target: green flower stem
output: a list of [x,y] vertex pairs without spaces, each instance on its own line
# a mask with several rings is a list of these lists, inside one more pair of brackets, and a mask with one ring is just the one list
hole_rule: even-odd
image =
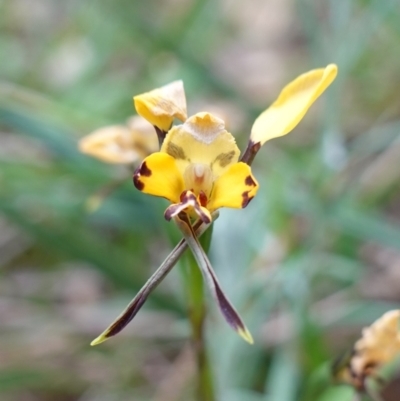
[[[203,278],[200,270],[191,252],[185,252],[183,259],[182,257],[183,265],[182,274],[184,281],[184,286],[187,291],[187,297],[189,305],[189,316],[192,332],[192,340],[197,362],[198,371],[197,394],[198,401],[215,401],[213,378],[209,359],[207,353],[204,335],[204,325],[207,311],[204,299],[204,291]],[[210,245],[213,227],[211,226],[199,240],[206,253]]]

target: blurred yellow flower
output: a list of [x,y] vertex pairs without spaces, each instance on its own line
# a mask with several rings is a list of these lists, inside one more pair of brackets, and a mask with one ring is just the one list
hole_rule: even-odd
[[358,392],[366,392],[366,378],[373,377],[378,378],[377,373],[380,368],[393,361],[400,356],[400,310],[393,310],[387,312],[377,320],[370,326],[363,329],[361,338],[355,344],[351,354],[346,363],[342,365],[334,372],[336,379],[342,382],[352,385]]
[[103,127],[82,138],[79,142],[78,147],[81,152],[87,154],[104,162],[114,164],[132,164],[140,161],[149,154],[155,152],[158,148],[158,144],[157,139],[154,133],[154,128],[146,120],[139,116],[133,116],[127,120],[126,125],[116,125]]

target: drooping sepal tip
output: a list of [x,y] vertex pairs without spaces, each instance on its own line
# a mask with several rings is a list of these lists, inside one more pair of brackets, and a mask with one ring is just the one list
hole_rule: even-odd
[[110,337],[107,336],[107,331],[101,334],[90,343],[91,346],[95,346],[100,344],[108,340]]
[[237,331],[238,334],[248,343],[252,345],[254,344],[254,340],[249,330],[245,327],[243,328],[239,328]]

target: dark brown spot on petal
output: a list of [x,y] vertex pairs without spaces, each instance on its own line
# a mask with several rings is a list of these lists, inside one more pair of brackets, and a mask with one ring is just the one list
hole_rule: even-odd
[[133,181],[134,185],[138,190],[142,191],[144,188],[144,183],[140,181],[140,177],[141,173],[140,172],[141,166],[139,166],[135,171],[133,177]]
[[145,161],[141,164],[139,172],[141,176],[142,175],[146,177],[148,177],[152,175],[152,171],[148,168],[146,163]]
[[243,197],[242,204],[242,208],[245,208],[250,202],[253,198],[253,196],[249,196],[249,192],[251,191],[246,191],[242,193],[242,199]]
[[200,191],[199,196],[199,201],[201,206],[206,207],[208,199],[207,198],[206,193],[205,195],[204,191]]
[[214,162],[216,162],[218,161],[221,167],[224,167],[228,165],[232,160],[235,155],[235,153],[236,152],[232,151],[227,153],[222,153],[217,156]]
[[143,191],[145,185],[144,184],[141,180],[140,182],[140,174],[134,174],[133,179],[134,186],[138,189],[138,190]]
[[186,190],[182,192],[180,196],[180,200],[181,202],[185,202],[186,200],[186,196],[188,191]]
[[166,150],[168,154],[176,159],[186,159],[186,156],[184,152],[183,148],[171,142],[169,142],[167,146],[167,150]]
[[252,186],[255,187],[257,185],[252,176],[250,175],[248,176],[247,176],[245,180],[245,184],[248,186]]

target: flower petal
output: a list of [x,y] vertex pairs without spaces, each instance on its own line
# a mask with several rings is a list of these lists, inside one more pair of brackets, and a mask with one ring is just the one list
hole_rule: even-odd
[[170,129],[174,118],[177,118],[182,121],[185,121],[187,117],[186,104],[186,100],[184,91],[183,82],[179,80],[171,83],[162,87],[134,97],[134,103],[137,113],[143,117],[153,125],[166,132]]
[[[92,346],[98,345],[123,330],[132,320],[139,311],[149,295],[158,285],[172,269],[188,246],[183,238],[174,249],[167,257],[157,270],[153,274],[125,309],[107,329],[91,342]],[[204,224],[199,219],[194,225],[196,235],[200,237],[209,227],[209,225]],[[217,219],[218,215],[214,213],[213,220]]]
[[250,138],[253,143],[259,143],[263,144],[270,139],[285,135],[295,128],[304,116],[308,109],[333,81],[337,74],[337,66],[333,64],[329,64],[326,68],[316,69],[301,75],[285,87],[280,94],[277,100],[265,111],[258,117],[253,125]]
[[176,159],[179,168],[183,174],[189,163],[197,163],[210,166],[215,176],[219,176],[232,164],[237,162],[240,152],[232,135],[226,131],[223,120],[216,117],[209,113],[202,112],[188,118],[184,124],[172,128],[166,137],[161,149],[161,151],[169,154]]
[[163,197],[174,203],[178,203],[180,199],[180,196],[184,189],[184,183],[182,175],[178,169],[174,158],[166,153],[156,152],[146,158],[135,172],[134,174],[133,181],[136,188],[145,193],[156,196]]
[[232,305],[222,290],[208,258],[200,244],[192,227],[189,222],[183,221],[178,217],[173,218],[181,230],[187,243],[191,249],[205,280],[211,292],[213,297],[217,303],[223,316],[228,324],[246,341],[251,344],[253,344],[253,339],[249,331],[243,322],[238,313]]
[[181,212],[189,210],[189,211],[193,210],[202,221],[207,224],[211,223],[212,219],[210,212],[204,207],[200,205],[200,204],[194,193],[191,191],[185,191],[181,196],[181,202],[177,204],[170,205],[165,211],[164,216],[169,222],[172,217],[178,216]]
[[135,147],[135,143],[133,137],[129,128],[121,125],[114,125],[101,128],[86,136],[80,139],[78,146],[80,152],[87,154],[104,162],[115,164],[127,164],[132,163],[140,159],[142,155],[141,150]]
[[251,169],[248,165],[242,162],[240,162],[233,165],[222,175],[215,181],[210,200],[207,206],[207,208],[211,211],[224,207],[235,208],[242,208],[246,207],[256,194],[259,186],[255,178],[252,174]]

